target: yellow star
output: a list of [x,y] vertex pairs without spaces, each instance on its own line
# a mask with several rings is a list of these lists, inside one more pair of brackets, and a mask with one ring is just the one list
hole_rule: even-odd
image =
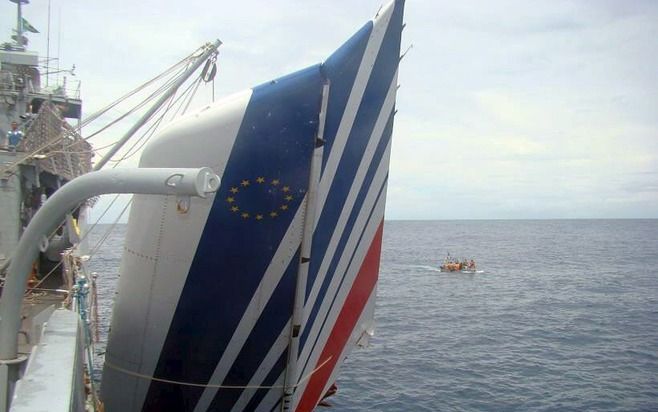
[[282,189],[283,192],[288,192],[290,191],[290,187],[288,186],[284,186]]
[[236,194],[240,191],[239,190],[237,187],[232,187],[230,190],[231,193]]
[[265,182],[265,178],[263,177],[257,177],[256,180],[257,183],[261,184]]
[[241,185],[244,187],[246,187],[250,185],[250,181],[245,179],[246,180],[242,180]]
[[233,203],[235,200],[235,198],[230,196],[225,200],[229,203]]
[[261,214],[257,214],[255,217],[256,220],[261,220],[263,219],[263,215]]
[[239,211],[239,207],[235,206],[232,206],[230,210],[233,212],[237,212]]
[[277,217],[278,215],[279,214],[275,211],[272,211],[269,215],[273,218]]
[[289,201],[293,200],[293,196],[289,195],[285,197],[286,202],[287,201]]
[[279,208],[282,210],[286,210],[288,209],[288,205],[284,205],[286,204],[283,205]]
[[245,212],[244,211],[241,215],[242,218],[244,219],[248,219],[249,217],[249,213]]
[[281,182],[280,181],[279,179],[276,179],[272,180],[272,185],[276,186],[277,185]]

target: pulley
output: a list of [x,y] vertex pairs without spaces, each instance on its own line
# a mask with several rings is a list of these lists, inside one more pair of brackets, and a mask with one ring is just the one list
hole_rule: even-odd
[[206,62],[204,67],[201,73],[201,79],[206,83],[207,83],[213,80],[217,72],[217,67],[216,63],[217,55],[215,54],[209,58]]

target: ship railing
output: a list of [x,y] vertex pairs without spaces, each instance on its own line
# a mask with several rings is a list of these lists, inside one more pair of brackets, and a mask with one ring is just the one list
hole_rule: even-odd
[[12,72],[5,70],[0,70],[0,90],[4,95],[8,92],[16,92],[16,83]]
[[0,93],[5,96],[10,95],[16,96],[22,93],[38,93],[40,86],[39,81],[33,77],[33,75],[22,73],[18,73],[8,70],[0,70]]
[[91,161],[93,153],[91,145],[85,140],[59,115],[58,110],[54,105],[44,102],[39,113],[29,125],[25,138],[19,148],[27,152],[34,152],[40,155],[39,165],[42,170],[64,178],[70,180],[91,170]]

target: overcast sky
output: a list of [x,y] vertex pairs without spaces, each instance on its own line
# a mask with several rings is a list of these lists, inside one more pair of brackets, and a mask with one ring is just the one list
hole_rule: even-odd
[[[570,218],[607,218],[658,217],[658,1],[451,1],[407,0],[402,48],[414,45],[401,64],[386,217],[390,219]],[[91,113],[169,66],[205,42],[220,38],[224,43],[220,50],[216,95],[225,96],[321,61],[376,13],[380,0],[349,1],[345,0],[200,1],[126,0],[104,1],[52,0],[51,55],[59,49],[60,67],[76,66],[76,79],[81,80],[86,113]],[[46,52],[47,0],[34,0],[24,8],[24,16],[45,35],[31,35],[31,49]],[[0,5],[3,40],[9,38],[16,5],[5,0]]]

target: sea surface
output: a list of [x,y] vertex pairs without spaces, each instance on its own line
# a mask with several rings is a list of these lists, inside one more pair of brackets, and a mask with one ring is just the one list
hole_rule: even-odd
[[[338,379],[338,392],[330,401],[334,407],[317,409],[331,411],[658,411],[658,220],[482,220],[476,221],[387,221],[385,225],[376,314],[377,328],[368,348],[355,350],[346,362]],[[119,225],[107,238],[89,264],[98,275],[102,336],[106,336],[126,226]],[[440,273],[438,267],[448,251],[452,256],[475,259],[482,274]],[[98,226],[89,238],[91,248],[103,237],[108,226]]]

